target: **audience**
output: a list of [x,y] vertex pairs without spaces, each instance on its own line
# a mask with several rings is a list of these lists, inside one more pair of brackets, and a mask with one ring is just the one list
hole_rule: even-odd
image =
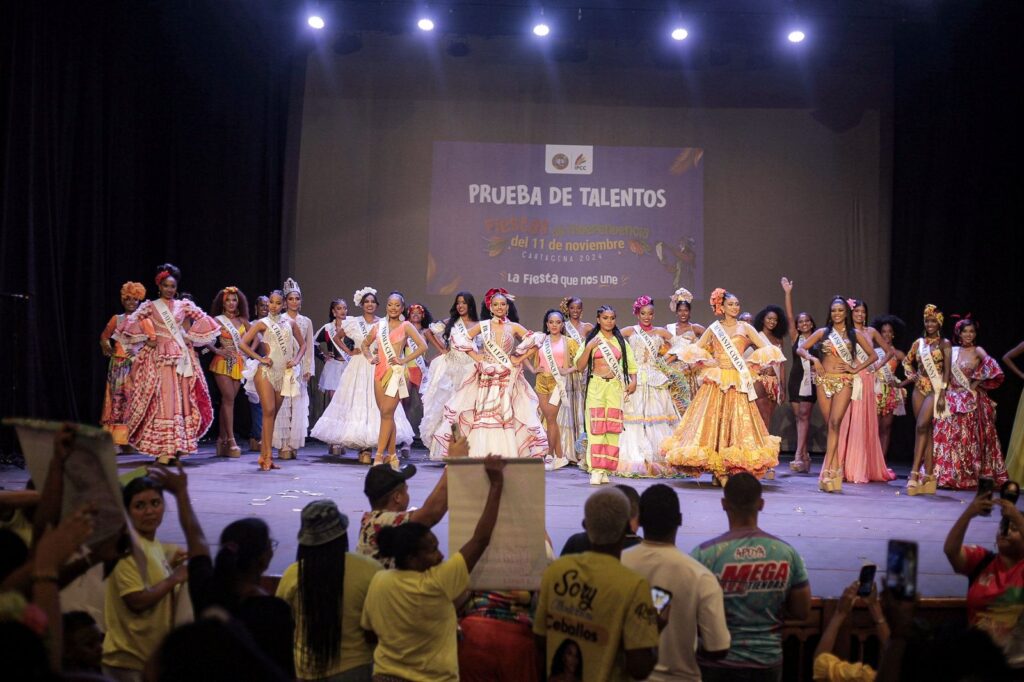
[[372,675],[373,649],[359,624],[367,592],[373,576],[383,567],[371,558],[348,552],[348,519],[331,500],[317,500],[307,505],[302,511],[296,562],[288,566],[279,583],[277,594],[290,605],[295,616],[294,657],[297,677],[302,680],[330,680],[334,682],[370,682]]
[[[876,672],[868,665],[862,662],[852,662],[844,661],[833,653],[838,635],[858,600],[857,592],[860,586],[859,580],[854,582],[846,588],[838,601],[835,612],[822,634],[814,654],[813,669],[813,677],[814,681],[841,682],[871,682],[876,679]],[[880,645],[883,649],[888,645],[890,630],[879,601],[876,585],[872,585],[871,592],[865,600],[869,612],[876,626],[876,630]]]
[[[613,486],[623,492],[629,501],[630,511],[625,538],[623,544],[623,549],[627,549],[639,544],[641,538],[636,534],[639,528],[640,496],[634,488],[625,484],[617,484]],[[585,528],[584,521],[584,531],[574,534],[568,538],[561,551],[561,556],[589,551],[591,547]]]
[[471,591],[459,608],[459,627],[461,635],[458,647],[459,672],[462,682],[532,682],[537,679],[536,652],[532,635],[534,602],[534,592],[521,591]]
[[364,492],[371,506],[371,510],[362,516],[357,551],[378,561],[388,568],[394,568],[392,558],[380,556],[377,537],[383,528],[399,526],[406,523],[415,523],[431,528],[441,521],[448,509],[447,492],[447,471],[445,471],[421,507],[414,510],[409,510],[410,499],[407,482],[416,472],[416,466],[409,464],[398,470],[393,469],[388,463],[370,467],[364,482]]
[[553,562],[544,573],[534,622],[540,679],[584,680],[646,679],[655,667],[659,637],[659,624],[652,602],[650,586],[645,578],[622,565],[620,558],[630,513],[629,501],[622,491],[613,487],[595,492],[587,499],[584,510],[585,526],[591,549],[580,554],[569,554]]
[[758,515],[764,506],[761,484],[753,475],[743,472],[730,477],[725,487],[722,505],[728,519],[729,531],[698,546],[691,555],[716,575],[723,589],[726,617],[732,643],[727,656],[718,660],[697,654],[703,679],[709,682],[754,680],[774,681],[782,679],[782,645],[781,630],[784,616],[803,621],[809,616],[811,594],[807,574],[802,559],[795,549],[780,539],[766,533],[758,527]]
[[363,628],[374,633],[378,639],[374,655],[374,677],[388,680],[396,678],[413,681],[459,680],[454,600],[469,587],[469,575],[489,544],[498,513],[503,487],[503,470],[506,463],[500,458],[488,455],[483,462],[490,486],[483,512],[470,539],[450,560],[444,561],[436,537],[425,524],[410,522],[382,529],[378,535],[380,554],[394,561],[396,569],[378,572],[371,581],[365,602],[361,622]]
[[64,612],[62,619],[63,639],[62,668],[65,673],[73,672],[96,673],[101,672],[104,635],[94,618],[88,613],[81,611]]
[[660,637],[658,662],[648,680],[701,680],[701,674],[695,657],[698,647],[704,660],[716,660],[727,655],[730,644],[730,634],[726,623],[722,589],[715,575],[702,564],[676,548],[676,534],[682,523],[679,499],[675,491],[667,485],[657,484],[648,488],[640,497],[639,521],[645,535],[640,545],[624,552],[621,558],[622,564],[645,578],[652,587],[656,586],[671,593],[667,624]]

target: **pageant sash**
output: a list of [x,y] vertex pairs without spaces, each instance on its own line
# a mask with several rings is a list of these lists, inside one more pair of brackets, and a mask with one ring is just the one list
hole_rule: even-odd
[[733,343],[720,321],[716,321],[709,328],[722,347],[733,366],[740,375],[741,385],[741,390],[748,395],[748,401],[753,401],[757,398],[754,386],[754,380],[745,361]]
[[566,319],[564,326],[565,328],[565,333],[575,341],[581,346],[583,346],[584,342],[580,333],[575,327],[570,320]]
[[[364,340],[369,334],[369,330],[366,321],[362,316],[358,316],[356,320],[363,338]],[[360,344],[362,340],[361,338]]]
[[[423,358],[423,355],[419,355],[414,361],[414,362],[420,370],[423,377],[427,376],[428,368]],[[407,337],[406,344],[410,351],[414,353],[419,347],[411,337]]]
[[657,360],[659,345],[656,345],[653,339],[638,325],[634,328],[636,328],[638,336],[650,352],[652,361]]
[[317,333],[317,338],[324,332],[330,341],[337,354],[340,356],[339,360],[344,362],[350,359],[350,355],[346,348],[338,344],[335,338],[336,334],[334,333],[336,330],[334,323],[326,323]]
[[[845,341],[834,328],[830,328],[828,336],[831,343],[842,360],[852,369],[855,365],[854,358]],[[852,384],[852,400],[861,400],[863,396],[863,387],[859,374],[854,374],[854,378]],[[863,352],[858,343],[855,347],[860,352],[857,356],[861,363],[867,358],[866,354],[861,358]]]
[[[803,373],[798,392],[799,397],[810,397],[813,393],[812,365],[809,360],[800,356]],[[800,337],[798,342],[802,343],[806,337]]]
[[883,362],[886,352],[880,348],[875,348],[874,351],[877,357],[878,367],[876,371],[876,394],[883,393],[879,384],[891,387],[895,387],[899,382],[889,367],[888,362]]
[[385,389],[385,395],[392,397],[406,398],[409,396],[404,367],[394,348],[389,335],[390,333],[388,318],[382,318],[378,324],[377,331],[377,336],[388,367],[388,379]]
[[977,393],[971,386],[970,381],[957,362],[961,347],[957,346],[952,349],[951,375],[961,387],[969,391],[973,396]]
[[152,304],[160,316],[164,325],[180,349],[181,355],[177,363],[176,371],[179,375],[187,377],[193,376],[194,373],[191,360],[191,354],[188,346],[184,338],[180,327],[174,318],[166,304],[162,299],[158,299]]
[[299,389],[293,367],[288,367],[286,363],[293,359],[294,353],[289,337],[279,322],[268,316],[262,320],[267,328],[270,337],[286,364],[284,371],[281,393],[281,397],[295,397],[299,395]]
[[242,340],[238,330],[228,317],[224,314],[217,316],[217,320],[228,332],[234,346],[235,352],[232,356],[226,359],[228,370],[233,369],[234,365],[240,361]]
[[[549,398],[550,405],[559,405],[563,396],[568,397],[564,376],[560,372],[554,356],[550,336],[546,336],[541,348],[556,384],[556,389]],[[566,353],[568,353],[568,343],[563,339],[566,349]]]
[[601,351],[606,363],[612,371],[616,379],[625,387],[629,384],[623,372],[621,364],[621,358],[617,359],[610,345],[602,333],[599,332],[596,336],[598,340],[598,347]]
[[[481,333],[483,337],[486,348],[497,361],[501,365],[510,370],[513,368],[512,363],[508,355],[493,339],[491,331],[491,320],[485,320],[480,323]],[[504,333],[509,334],[510,330],[506,329]]]
[[929,378],[933,389],[933,417],[937,419],[949,416],[950,412],[947,404],[945,410],[940,411],[938,407],[938,392],[945,388],[945,383],[939,372],[931,353],[931,348],[924,338],[918,339],[918,354],[921,364]]

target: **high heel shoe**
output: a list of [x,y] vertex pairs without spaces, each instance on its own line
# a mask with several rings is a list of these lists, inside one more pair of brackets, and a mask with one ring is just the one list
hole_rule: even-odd
[[914,496],[921,494],[923,492],[918,472],[913,472],[909,475],[906,489],[907,495]]
[[296,450],[289,448],[284,448],[279,451],[279,459],[284,460],[291,460],[296,459]]
[[393,470],[398,471],[401,469],[401,466],[399,458],[396,454],[389,454],[385,459],[384,463],[389,464]]
[[768,469],[764,477],[767,480],[775,480],[775,470],[773,467],[772,469]]
[[249,452],[256,452],[260,451],[261,447],[261,443],[258,439],[254,438],[249,438]]
[[358,460],[360,464],[368,465],[372,466],[374,462],[369,450],[361,450],[358,456]]
[[262,471],[267,471],[280,469],[280,466],[273,462],[272,456],[265,458],[264,460],[261,456],[258,462],[259,469]]
[[590,481],[590,485],[600,485],[604,482],[603,477],[603,472],[599,470],[595,469],[591,471]]
[[823,469],[819,477],[819,490],[828,493],[833,492],[833,479],[831,471]]
[[937,477],[933,474],[931,475],[926,475],[922,484],[920,493],[923,494],[934,495],[937,491]]
[[225,456],[229,458],[239,458],[241,455],[241,449],[234,439],[225,440]]
[[218,438],[216,442],[215,456],[220,457],[227,457],[226,439]]
[[841,468],[833,471],[832,486],[832,492],[842,492],[843,472]]

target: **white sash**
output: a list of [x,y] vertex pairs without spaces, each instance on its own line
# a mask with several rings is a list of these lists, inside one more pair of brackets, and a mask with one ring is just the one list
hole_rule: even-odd
[[181,355],[178,361],[176,369],[177,373],[182,376],[187,377],[193,376],[194,373],[191,360],[191,353],[180,328],[163,299],[158,299],[154,302],[153,306],[161,317],[164,325],[181,350]]
[[393,364],[400,360],[389,337],[390,332],[388,319],[384,317],[378,324],[377,331],[378,340],[380,344],[390,371],[390,378],[385,389],[385,395],[392,397],[406,398],[409,394],[405,374],[404,364]]
[[634,328],[636,328],[638,336],[645,345],[651,354],[652,358],[652,361],[657,360],[658,356],[658,346],[656,346],[653,339],[638,325]]
[[[512,369],[512,364],[510,358],[504,351],[493,339],[491,333],[491,320],[485,320],[480,323],[481,331],[481,335],[483,336],[485,345],[495,359],[503,366],[510,370]],[[505,333],[511,333],[506,328]]]
[[369,332],[365,319],[361,316],[356,318],[356,319],[362,335],[364,339],[368,336]]
[[[292,349],[286,338],[285,331],[278,322],[268,316],[262,320],[266,326],[271,338],[277,347],[286,363],[291,360],[294,354]],[[299,393],[298,383],[295,376],[294,368],[286,365],[282,384],[281,397],[297,397]]]
[[[414,362],[420,370],[425,378],[428,371],[428,368],[423,358],[423,355],[419,355],[414,361]],[[407,337],[407,345],[411,352],[418,350],[418,346],[411,337]]]
[[951,374],[953,377],[961,387],[969,391],[973,395],[977,394],[971,386],[970,381],[957,363],[958,358],[961,347],[957,346],[952,349],[952,355]]
[[933,417],[937,419],[950,415],[948,404],[945,410],[940,411],[938,407],[938,392],[945,388],[945,384],[931,355],[931,349],[923,337],[918,342],[918,354],[921,364],[929,378],[933,389]]
[[227,366],[230,371],[238,360],[241,350],[242,339],[236,327],[227,316],[222,314],[215,319],[228,331],[234,345],[235,351],[234,356],[226,359]]
[[875,391],[878,395],[882,393],[880,383],[894,388],[898,382],[895,376],[889,367],[887,362],[881,362],[885,356],[885,351],[880,348],[875,348],[875,353],[878,359],[878,368],[876,371],[876,386]]
[[740,375],[741,386],[741,390],[747,394],[749,402],[756,400],[756,395],[753,378],[746,363],[736,348],[720,321],[716,321],[709,328],[721,345],[733,366]]
[[317,333],[317,338],[322,333],[326,332],[326,334],[332,345],[336,351],[341,357],[341,361],[347,361],[350,357],[350,355],[346,349],[339,345],[335,340],[335,333],[331,333],[335,331],[335,326],[333,322],[331,322],[324,325]]
[[[566,390],[564,377],[561,373],[554,357],[550,336],[546,336],[541,348],[556,384],[556,390],[549,396],[549,404],[558,406],[563,395],[568,398]],[[568,353],[568,345],[563,336],[563,342],[565,345],[567,355]]]
[[[799,397],[810,397],[813,393],[812,368],[811,362],[807,359],[800,356],[803,373],[798,392]],[[806,337],[800,337],[799,342],[803,341]]]
[[582,347],[584,344],[583,340],[579,332],[568,318],[567,318],[564,325],[566,334],[579,344]]
[[596,337],[598,340],[598,346],[601,351],[606,363],[612,371],[618,381],[625,387],[628,383],[621,366],[621,358],[616,359],[611,346],[602,334],[599,331]]
[[[852,368],[854,367],[854,359],[845,341],[833,327],[829,332],[829,339],[835,349],[843,361]],[[862,383],[859,374],[855,374],[852,384],[852,400],[861,400],[863,391]],[[856,343],[855,349],[860,352],[857,357],[861,362],[868,357],[865,355],[861,359],[862,348]]]

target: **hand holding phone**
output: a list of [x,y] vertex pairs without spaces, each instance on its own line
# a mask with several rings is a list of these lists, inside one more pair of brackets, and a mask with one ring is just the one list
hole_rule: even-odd
[[888,544],[886,582],[886,589],[898,600],[913,600],[917,595],[916,587],[918,556],[918,546],[916,542],[897,540],[890,540]]
[[876,564],[865,564],[861,569],[859,577],[859,586],[856,593],[860,597],[865,597],[869,596],[872,590],[873,584],[877,569]]
[[[991,500],[995,485],[994,479],[990,477],[980,477],[978,480],[976,498],[980,498],[985,497]],[[987,508],[979,513],[980,516],[991,516],[991,508]]]

